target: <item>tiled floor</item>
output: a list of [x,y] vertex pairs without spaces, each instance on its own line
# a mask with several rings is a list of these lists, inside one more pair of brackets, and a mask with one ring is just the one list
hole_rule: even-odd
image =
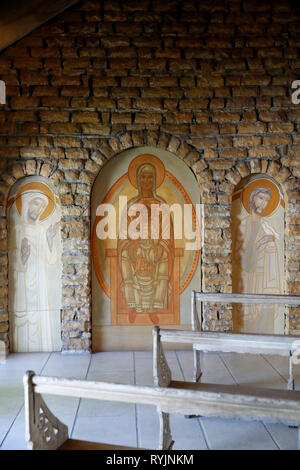
[[[152,351],[141,351],[137,352],[115,352],[80,355],[70,355],[55,353],[10,354],[5,364],[0,365],[0,449],[26,449],[24,434],[24,415],[22,378],[25,371],[30,369],[41,375],[71,377],[83,379],[108,381],[144,385],[152,385]],[[158,419],[154,407],[106,402],[94,400],[49,396],[46,401],[50,409],[68,426],[71,437],[80,439],[153,449],[157,449]],[[176,449],[297,449],[297,429],[277,424],[266,424],[262,422],[201,418],[187,419],[183,416],[173,414],[171,418],[171,426]],[[261,356],[203,353],[202,358],[203,382],[260,386],[285,389],[288,375],[288,359],[275,356]],[[175,380],[192,380],[192,351],[167,351],[166,354]],[[300,390],[300,367],[296,368],[296,388]]]

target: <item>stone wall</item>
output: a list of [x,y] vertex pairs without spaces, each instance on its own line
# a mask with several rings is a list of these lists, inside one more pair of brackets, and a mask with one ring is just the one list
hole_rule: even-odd
[[[202,202],[205,206],[204,248],[202,258],[203,291],[231,292],[231,242],[230,219],[231,196],[236,184],[244,177],[252,173],[266,173],[281,183],[287,201],[286,222],[286,293],[300,293],[299,257],[300,197],[299,187],[300,163],[300,107],[291,103],[291,82],[300,78],[300,10],[293,9],[288,1],[219,1],[205,2],[193,0],[178,1],[160,0],[87,0],[79,3],[0,54],[0,77],[7,84],[8,103],[0,108],[0,307],[0,337],[8,344],[7,281],[7,231],[5,202],[9,189],[16,180],[25,176],[38,174],[50,179],[57,188],[63,208],[62,234],[63,240],[63,349],[89,349],[91,342],[90,287],[90,229],[89,198],[94,179],[107,160],[124,149],[146,144],[167,149],[182,158],[197,174]],[[231,329],[231,317],[227,310],[218,313],[211,309],[206,319],[207,328]],[[288,332],[300,333],[300,309],[290,309],[288,319]]]

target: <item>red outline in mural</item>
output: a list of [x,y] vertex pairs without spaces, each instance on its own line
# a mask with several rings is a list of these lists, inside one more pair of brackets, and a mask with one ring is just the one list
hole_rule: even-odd
[[[111,294],[110,286],[107,283],[102,273],[99,261],[99,256],[98,254],[96,229],[100,216],[97,216],[94,222],[92,232],[92,259],[97,279],[105,294],[110,298]],[[184,188],[174,175],[167,171],[165,173],[165,177],[175,185],[182,195],[187,204],[191,204],[193,208],[193,213],[192,217],[193,221],[193,231],[198,224],[196,212],[193,204]],[[189,272],[180,288],[180,295],[185,290],[193,278],[199,262],[200,250],[195,250],[191,267]],[[107,203],[118,188],[127,180],[129,181],[127,172],[119,178],[113,185],[106,195],[102,203]]]

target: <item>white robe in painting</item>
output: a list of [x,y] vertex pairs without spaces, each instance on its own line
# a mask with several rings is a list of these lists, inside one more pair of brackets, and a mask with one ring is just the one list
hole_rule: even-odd
[[[61,301],[60,294],[60,288],[56,289],[61,276],[60,269],[60,246],[58,234],[54,237],[51,250],[47,241],[47,229],[56,222],[58,214],[54,214],[47,220],[29,224],[27,214],[30,195],[22,195],[23,203],[22,217],[15,210],[12,215],[9,243],[9,260],[10,266],[9,299],[11,342],[12,350],[16,352],[51,351],[61,349],[55,331],[60,314],[59,310]],[[23,239],[27,239],[30,247],[30,254],[25,263],[22,259],[21,245]]]
[[[235,262],[233,283],[236,292],[252,294],[281,294],[281,289],[278,250],[277,244],[279,239],[279,235],[266,221],[263,217],[255,220],[250,215],[242,220],[238,227],[235,240],[234,253]],[[273,305],[269,306],[265,305],[251,304],[239,307],[240,314],[235,318],[240,331],[256,333],[274,333],[274,326],[275,316],[279,313],[277,307]],[[260,241],[267,235],[272,235],[274,241],[270,241],[260,246]]]

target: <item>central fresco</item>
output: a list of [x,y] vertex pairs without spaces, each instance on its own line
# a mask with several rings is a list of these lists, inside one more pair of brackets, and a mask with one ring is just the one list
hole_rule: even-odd
[[[109,300],[109,320],[107,313],[97,301],[97,315],[102,309],[101,323],[114,325],[144,325],[163,324],[176,325],[191,320],[181,318],[180,297],[191,283],[199,266],[199,246],[190,247],[193,236],[199,228],[199,221],[195,207],[195,202],[177,177],[183,163],[173,155],[174,174],[169,168],[169,161],[151,153],[142,152],[132,157],[127,153],[127,171],[122,173],[101,197],[97,198],[97,191],[93,191],[93,200],[92,209],[94,213],[92,236],[92,251],[94,274],[98,291],[102,291]],[[99,237],[99,227],[102,220],[102,228],[113,227],[113,236]],[[105,208],[112,208],[105,222],[103,212],[99,211],[99,204]],[[166,207],[171,208],[169,219],[163,215]],[[135,233],[129,233],[133,226],[141,236],[136,238]],[[140,218],[143,212],[145,216],[146,223]],[[157,216],[153,218],[153,207],[157,212]],[[194,176],[187,167],[191,177],[194,184]],[[198,276],[197,289],[201,282]]]

